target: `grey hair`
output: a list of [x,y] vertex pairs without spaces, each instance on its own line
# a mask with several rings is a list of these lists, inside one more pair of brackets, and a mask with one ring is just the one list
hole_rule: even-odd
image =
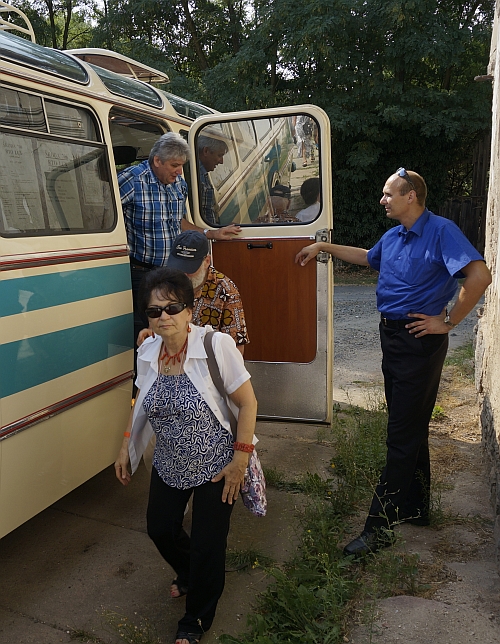
[[178,134],[174,132],[169,132],[162,135],[155,143],[151,149],[149,156],[149,162],[152,166],[155,156],[159,157],[160,161],[163,163],[172,159],[182,159],[187,160],[189,157],[189,146],[185,140]]
[[198,152],[207,147],[211,152],[218,153],[226,154],[228,151],[228,147],[225,141],[216,138],[200,135],[197,140],[197,146]]

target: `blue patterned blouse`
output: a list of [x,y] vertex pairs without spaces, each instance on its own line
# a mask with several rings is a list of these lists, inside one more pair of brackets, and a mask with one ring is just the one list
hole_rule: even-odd
[[180,489],[186,489],[200,485],[208,481],[221,471],[233,458],[233,437],[220,423],[186,374],[170,376],[160,374],[144,398],[143,406],[157,438],[153,459],[153,464],[162,480],[168,485]]

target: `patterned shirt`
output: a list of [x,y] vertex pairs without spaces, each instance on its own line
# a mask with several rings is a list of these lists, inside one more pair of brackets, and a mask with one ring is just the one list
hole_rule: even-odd
[[173,184],[162,184],[150,168],[148,160],[125,169],[118,176],[118,180],[130,254],[132,258],[144,263],[159,266],[166,265],[173,240],[181,231],[181,221],[186,212],[187,184],[179,175]]
[[215,191],[208,173],[203,164],[199,163],[200,193],[200,209],[201,215],[206,222],[210,224],[214,224],[218,223],[219,208],[215,198]]
[[153,458],[153,464],[160,477],[167,485],[180,489],[188,489],[209,481],[216,475],[233,459],[233,435],[223,427],[186,374],[170,376],[160,374],[155,382],[144,398],[143,406],[157,438]]
[[200,326],[210,325],[217,331],[229,334],[235,341],[236,345],[244,345],[249,343],[245,319],[240,294],[235,284],[211,265],[208,270],[208,275],[199,298],[195,299],[193,313],[193,324]]

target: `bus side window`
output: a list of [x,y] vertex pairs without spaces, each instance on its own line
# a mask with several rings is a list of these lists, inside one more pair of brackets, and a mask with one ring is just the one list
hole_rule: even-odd
[[[15,92],[18,98],[17,107],[10,101],[9,111],[0,111],[0,234],[4,236],[34,236],[67,233],[109,231],[115,227],[116,215],[109,180],[109,169],[105,145],[96,141],[98,132],[93,115],[83,107],[54,102],[22,92]],[[50,105],[45,111],[49,118],[44,134],[37,115],[35,123],[37,132],[27,133],[14,130],[21,125],[25,129],[36,129],[29,126],[33,123],[32,112],[26,106],[40,105],[43,99]],[[13,92],[0,87],[0,104],[6,106]],[[57,135],[51,132],[52,125],[57,131]]]

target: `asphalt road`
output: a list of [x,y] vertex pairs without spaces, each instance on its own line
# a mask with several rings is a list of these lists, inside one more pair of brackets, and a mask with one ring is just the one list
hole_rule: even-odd
[[[374,391],[382,391],[381,354],[378,330],[380,316],[376,307],[375,285],[364,286],[336,285],[334,293],[334,400],[364,406],[369,403]],[[475,325],[477,321],[477,313],[475,308],[450,334],[450,350],[460,346],[473,338]]]

